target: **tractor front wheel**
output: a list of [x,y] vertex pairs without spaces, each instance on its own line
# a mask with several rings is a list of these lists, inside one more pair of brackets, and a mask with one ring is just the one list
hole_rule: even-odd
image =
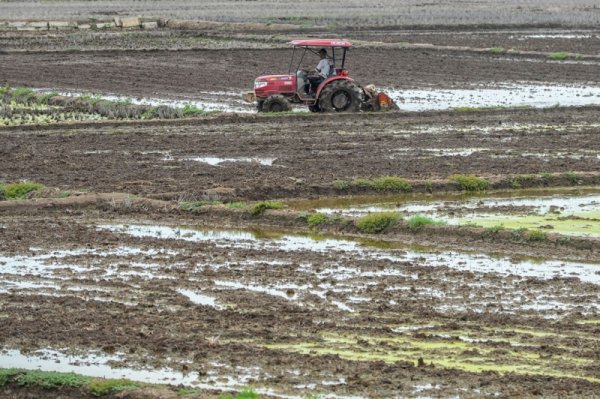
[[262,112],[286,112],[292,110],[290,102],[282,95],[271,95],[263,102],[262,107]]
[[363,102],[364,96],[363,90],[351,81],[347,80],[337,80],[327,85],[321,92],[318,103],[319,107],[322,112],[358,112]]

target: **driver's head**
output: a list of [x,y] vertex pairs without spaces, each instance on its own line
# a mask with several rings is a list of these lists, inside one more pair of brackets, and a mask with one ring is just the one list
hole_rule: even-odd
[[319,50],[318,53],[321,58],[323,58],[327,57],[327,50],[323,48]]

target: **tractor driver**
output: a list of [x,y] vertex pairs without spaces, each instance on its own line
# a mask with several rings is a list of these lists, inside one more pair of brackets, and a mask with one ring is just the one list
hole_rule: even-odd
[[321,59],[315,69],[317,76],[308,76],[309,84],[307,90],[307,94],[314,95],[318,87],[324,80],[328,78],[330,73],[331,67],[327,58],[327,50],[323,48],[318,51],[318,53]]

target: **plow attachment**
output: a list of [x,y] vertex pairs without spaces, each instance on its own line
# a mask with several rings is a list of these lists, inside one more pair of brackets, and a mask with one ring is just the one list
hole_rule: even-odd
[[379,92],[374,85],[368,85],[362,88],[365,94],[365,100],[362,105],[361,110],[366,111],[390,111],[399,110],[398,106],[391,97],[384,92]]

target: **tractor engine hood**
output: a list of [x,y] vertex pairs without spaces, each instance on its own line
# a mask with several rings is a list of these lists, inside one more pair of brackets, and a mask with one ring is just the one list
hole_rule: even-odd
[[296,75],[264,75],[255,79],[254,88],[257,96],[264,97],[272,94],[291,93],[295,91],[296,87]]

